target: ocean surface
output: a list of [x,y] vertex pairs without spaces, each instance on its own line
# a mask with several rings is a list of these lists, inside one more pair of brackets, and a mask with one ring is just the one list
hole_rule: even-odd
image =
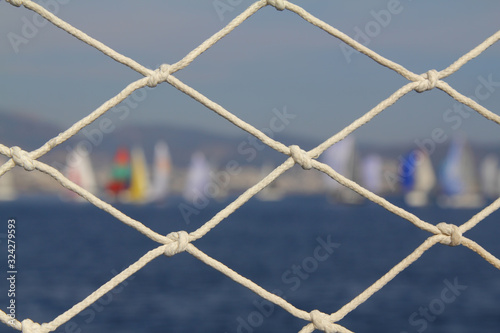
[[[264,202],[252,199],[193,245],[268,290],[279,293],[295,306],[306,311],[318,309],[324,312],[335,312],[362,292],[420,245],[429,235],[409,222],[372,203],[349,207],[331,204],[324,196],[308,197],[297,196],[274,202]],[[90,204],[75,204],[47,198],[0,203],[0,268],[0,304],[3,311],[7,311],[7,225],[8,218],[16,219],[16,314],[19,319],[29,318],[40,323],[50,321],[76,304],[158,244]],[[308,323],[271,304],[185,252],[172,257],[159,257],[56,331],[74,333],[135,332],[240,332],[297,332]],[[417,332],[500,332],[500,272],[478,255],[463,246],[453,247],[438,244],[338,323],[354,332],[412,333]],[[180,230],[194,231],[231,201],[212,202],[186,220],[178,209],[183,199],[171,197],[164,205],[116,205],[126,214],[162,234]],[[500,214],[496,212],[465,234],[498,258],[500,254]],[[418,209],[406,207],[396,199],[392,201],[434,225],[443,221],[460,225],[474,215],[478,210],[447,210],[432,206]],[[0,332],[16,332],[2,324]]]

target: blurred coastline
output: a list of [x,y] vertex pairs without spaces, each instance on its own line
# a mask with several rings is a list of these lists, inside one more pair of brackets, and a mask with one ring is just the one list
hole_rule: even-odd
[[[244,131],[242,136],[227,136],[189,129],[171,128],[159,125],[138,125],[113,128],[112,133],[108,133],[96,124],[92,124],[39,159],[66,174],[69,165],[84,163],[77,161],[86,158],[91,166],[95,183],[89,191],[99,197],[107,198],[107,188],[110,181],[116,151],[120,148],[132,151],[134,147],[140,149],[148,183],[154,183],[155,145],[160,141],[169,146],[168,179],[161,180],[168,183],[168,195],[185,195],[193,154],[202,153],[206,160],[207,167],[205,184],[211,183],[220,195],[238,195],[257,183],[274,169],[285,161],[288,157],[268,147]],[[331,166],[340,173],[371,191],[382,196],[402,196],[408,193],[408,181],[417,182],[412,177],[418,173],[415,163],[408,154],[413,151],[424,151],[428,157],[435,180],[425,189],[432,197],[443,191],[440,179],[443,167],[455,139],[451,137],[439,143],[427,138],[415,140],[413,144],[398,143],[391,147],[380,147],[352,141],[350,149],[340,148],[356,136],[355,132],[329,149],[337,149],[337,161],[327,161],[328,150],[317,159]],[[11,113],[2,113],[3,121],[0,125],[0,143],[9,146],[18,146],[27,151],[39,148],[42,144],[62,131],[54,125],[43,123],[36,119]],[[500,195],[499,145],[481,145],[462,138],[468,147],[468,164],[472,165],[476,184],[474,191],[485,192],[485,185],[490,193],[482,193],[494,199]],[[282,196],[299,194],[304,195],[328,194],[332,192],[331,180],[317,170],[305,171],[296,165],[272,182],[273,198],[277,199]],[[28,173],[17,166],[0,179],[0,187],[8,181],[15,188],[17,197],[32,195],[66,196],[68,191],[49,176],[37,171]],[[277,134],[275,139],[287,145],[298,145],[306,151],[321,143],[308,139]],[[492,175],[489,180],[482,176],[487,168]],[[489,158],[490,166],[481,166]],[[202,186],[209,186],[201,183],[199,191],[203,192]],[[2,164],[7,159],[2,155]]]

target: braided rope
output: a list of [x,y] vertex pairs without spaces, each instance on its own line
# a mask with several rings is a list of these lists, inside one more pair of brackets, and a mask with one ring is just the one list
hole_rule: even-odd
[[[160,255],[172,256],[184,251],[243,285],[265,299],[281,307],[293,315],[308,322],[300,332],[311,332],[316,329],[326,332],[352,332],[336,323],[369,298],[420,257],[426,251],[438,243],[454,246],[462,245],[477,253],[496,268],[500,270],[500,260],[463,234],[500,207],[500,198],[482,210],[461,226],[444,223],[434,225],[421,219],[344,177],[327,165],[315,160],[328,148],[346,137],[413,90],[420,93],[437,88],[495,123],[500,124],[500,116],[460,93],[443,80],[457,71],[470,60],[476,57],[500,39],[500,30],[445,69],[438,71],[434,69],[419,75],[394,62],[383,57],[293,3],[283,0],[262,0],[255,2],[222,29],[174,64],[163,64],[157,70],[152,70],[119,53],[74,27],[31,0],[6,0],[16,7],[22,6],[37,13],[56,26],[106,55],[141,74],[144,78],[132,82],[116,95],[65,131],[32,152],[27,152],[16,146],[10,148],[0,144],[0,153],[10,158],[0,169],[0,177],[17,165],[28,171],[38,170],[52,177],[62,185],[151,239],[160,244],[80,302],[50,322],[41,324],[25,319],[21,322],[15,320],[12,327],[26,333],[43,333],[54,331]],[[164,236],[148,228],[69,180],[57,170],[37,159],[70,138],[121,102],[136,90],[147,86],[154,87],[164,82],[168,83],[258,139],[271,148],[288,156],[285,162],[256,184],[250,188],[198,229],[192,232],[180,231]],[[314,168],[326,174],[338,182],[413,224],[417,227],[432,234],[420,246],[367,289],[335,313],[327,314],[317,310],[309,312],[297,308],[280,297],[269,292],[196,248],[192,243],[204,236],[256,194],[296,164],[307,170]],[[182,69],[262,8],[270,5],[279,11],[288,10],[384,66],[396,72],[410,81],[355,121],[313,149],[307,152],[295,145],[288,147],[273,139],[178,79],[173,74]],[[11,318],[0,309],[0,320],[7,325]]]

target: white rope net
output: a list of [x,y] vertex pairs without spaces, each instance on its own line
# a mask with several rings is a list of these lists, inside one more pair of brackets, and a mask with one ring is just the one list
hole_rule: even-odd
[[[160,255],[172,256],[185,251],[254,292],[261,297],[281,307],[292,315],[306,322],[300,332],[312,332],[316,329],[325,332],[352,332],[347,328],[337,323],[383,287],[437,243],[453,246],[462,245],[477,253],[496,268],[500,270],[500,260],[472,240],[462,235],[500,207],[500,197],[460,226],[444,223],[434,225],[397,206],[348,179],[317,159],[326,149],[343,139],[410,92],[414,90],[420,93],[437,88],[495,123],[500,124],[500,116],[460,93],[443,80],[457,71],[466,63],[477,56],[500,39],[500,30],[440,72],[432,69],[423,74],[415,74],[401,65],[381,56],[330,25],[315,17],[299,6],[285,0],[261,0],[254,3],[222,29],[174,64],[163,64],[157,70],[148,69],[132,59],[117,52],[64,21],[33,1],[27,0],[6,0],[16,7],[22,6],[37,13],[56,26],[115,60],[142,74],[144,78],[134,81],[87,116],[34,151],[28,152],[16,146],[10,147],[0,144],[0,153],[10,158],[0,169],[0,177],[8,172],[17,164],[27,171],[40,170],[56,180],[64,187],[71,190],[106,212],[160,244],[77,304],[48,323],[36,323],[26,318],[22,322],[15,320],[13,327],[25,333],[43,333],[53,331],[71,319]],[[235,125],[254,136],[273,149],[288,156],[287,160],[259,182],[247,190],[198,229],[189,233],[185,231],[174,232],[164,236],[147,227],[139,221],[133,219],[69,180],[56,169],[37,160],[42,156],[70,138],[124,100],[136,90],[147,86],[154,87],[164,82],[168,83]],[[203,237],[237,209],[295,164],[299,164],[304,169],[317,169],[343,185],[431,234],[420,246],[359,295],[334,313],[325,313],[318,309],[309,312],[296,307],[280,297],[268,291],[201,251],[194,245],[195,241]],[[342,130],[310,151],[305,151],[294,145],[289,147],[271,138],[261,131],[237,117],[223,107],[176,78],[174,74],[187,66],[195,59],[259,10],[268,5],[273,6],[279,11],[288,10],[369,57],[381,65],[398,73],[409,81],[386,99]],[[0,309],[0,320],[7,325],[11,318]]]

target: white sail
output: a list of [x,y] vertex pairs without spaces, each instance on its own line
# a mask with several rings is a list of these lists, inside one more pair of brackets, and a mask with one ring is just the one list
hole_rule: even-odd
[[[70,152],[66,159],[67,163],[64,173],[69,180],[95,195],[97,191],[97,184],[92,164],[89,155],[80,153],[75,149]],[[63,198],[78,201],[86,201],[84,199],[74,192],[68,190],[63,194]]]
[[383,188],[382,179],[382,170],[383,162],[382,158],[378,155],[374,154],[370,154],[363,159],[362,166],[362,185],[367,189],[373,193],[377,194],[382,192]]
[[[8,201],[15,200],[17,197],[17,191],[14,184],[12,171],[9,171],[0,177],[0,201]],[[7,159],[0,156],[0,166],[4,164],[7,160]]]
[[500,176],[499,163],[497,155],[493,154],[488,154],[482,161],[480,169],[481,182],[481,186],[483,194],[490,199],[497,199],[500,195]]
[[187,175],[186,182],[184,189],[183,195],[185,200],[193,202],[203,197],[207,198],[210,194],[205,194],[207,185],[210,183],[210,167],[203,153],[198,151],[192,155],[190,164]]
[[[353,136],[348,136],[341,141],[338,142],[324,152],[322,156],[322,160],[333,169],[340,174],[351,180],[356,181],[356,159],[355,140]],[[348,188],[342,185],[328,176],[324,175],[324,183],[327,191],[332,200],[337,203],[350,204],[356,204],[362,202],[363,198],[359,194]]]
[[449,151],[444,161],[440,176],[441,187],[443,191],[443,195],[440,198],[438,203],[444,207],[465,208],[473,208],[483,206],[483,199],[479,191],[479,185],[475,168],[475,161],[471,149],[466,143],[464,139],[455,139],[451,144]]
[[172,169],[170,153],[167,145],[164,141],[160,141],[155,145],[154,152],[154,157],[152,178],[152,182],[149,195],[150,201],[161,201],[168,195],[170,187],[171,167]]

